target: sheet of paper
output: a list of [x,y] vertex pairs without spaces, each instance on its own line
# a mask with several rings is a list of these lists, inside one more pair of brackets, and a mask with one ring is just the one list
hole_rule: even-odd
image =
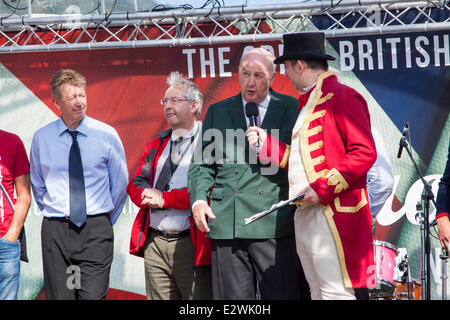
[[301,199],[305,196],[305,192],[292,198],[285,200],[283,200],[273,205],[268,209],[264,211],[257,213],[248,218],[243,219],[245,220],[244,226],[249,224],[259,219],[276,210],[290,204],[290,203]]

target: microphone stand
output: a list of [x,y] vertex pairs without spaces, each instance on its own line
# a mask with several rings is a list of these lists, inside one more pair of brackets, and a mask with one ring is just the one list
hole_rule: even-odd
[[426,300],[427,284],[429,282],[426,276],[428,273],[429,268],[426,259],[425,246],[426,248],[425,242],[426,244],[425,235],[425,220],[422,203],[419,201],[416,205],[416,210],[418,211],[416,215],[416,221],[420,224],[421,236],[420,256],[421,258],[420,263],[421,267],[420,276],[422,288],[421,293],[421,300]]
[[424,178],[415,161],[406,139],[406,135],[403,135],[400,141],[400,148],[405,148],[414,166],[416,171],[420,178],[424,186],[425,192],[420,198],[424,201],[423,214],[423,219],[421,219],[421,224],[422,238],[423,240],[421,244],[422,266],[421,276],[424,275],[422,285],[422,300],[431,300],[430,263],[430,256],[431,252],[430,245],[430,225],[429,221],[430,203],[431,200],[435,206],[436,206],[431,188]]
[[441,270],[442,290],[442,300],[447,300],[447,278],[448,280],[447,273],[447,267],[448,253],[447,249],[443,249],[441,254],[440,257],[442,261]]

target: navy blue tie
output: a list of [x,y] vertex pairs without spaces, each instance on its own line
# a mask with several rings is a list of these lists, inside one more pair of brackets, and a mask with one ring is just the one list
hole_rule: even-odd
[[[170,153],[163,166],[160,173],[157,181],[154,188],[163,192],[169,191],[170,186],[168,184],[170,181],[175,170],[179,163],[180,159],[180,152],[178,144],[182,142],[183,138],[179,137],[177,140],[168,142],[171,144],[170,149]],[[171,147],[173,142],[173,148]],[[174,161],[172,161],[175,160],[175,164]]]
[[73,141],[70,151],[69,156],[69,186],[70,208],[70,219],[77,227],[81,227],[85,223],[86,219],[86,205],[85,186],[83,170],[83,165],[82,165],[80,149],[78,144],[77,137],[78,131],[73,131],[67,130],[72,137]]

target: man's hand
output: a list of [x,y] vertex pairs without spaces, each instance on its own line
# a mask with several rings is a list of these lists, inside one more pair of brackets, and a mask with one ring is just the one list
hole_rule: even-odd
[[14,228],[10,227],[7,233],[4,234],[3,239],[7,240],[8,241],[17,241],[21,230],[17,230]]
[[267,134],[265,130],[260,128],[256,126],[253,126],[248,128],[246,133],[247,139],[251,148],[254,150],[256,150],[255,146],[257,142],[259,142],[259,146],[262,147],[267,137]]
[[164,204],[164,202],[163,193],[159,190],[152,188],[148,188],[144,189],[141,195],[141,204],[145,207],[158,208],[163,208]]
[[307,206],[316,205],[320,203],[320,199],[315,191],[310,187],[312,186],[307,186],[298,193],[299,194],[305,193],[305,197],[301,199],[294,202],[297,206],[303,207]]
[[3,239],[10,241],[17,241],[19,237],[30,206],[31,201],[30,184],[30,179],[29,172],[20,176],[14,177],[14,184],[16,189],[17,197],[13,218],[9,227],[8,231],[4,234]]
[[206,218],[207,217],[211,219],[215,219],[216,218],[212,211],[211,207],[206,203],[204,202],[200,202],[194,205],[193,208],[193,218],[196,225],[202,232],[208,232],[210,231]]
[[448,249],[450,241],[450,221],[449,217],[445,216],[438,218],[437,222],[439,238],[442,248],[444,248]]

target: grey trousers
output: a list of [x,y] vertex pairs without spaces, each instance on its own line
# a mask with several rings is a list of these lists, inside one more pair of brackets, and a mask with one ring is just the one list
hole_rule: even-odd
[[168,238],[155,234],[150,228],[144,247],[145,272],[146,290],[147,300],[178,300],[182,299],[189,300],[206,300],[211,299],[211,270],[210,266],[199,266],[194,268],[194,253],[192,240],[189,235],[177,238]]

